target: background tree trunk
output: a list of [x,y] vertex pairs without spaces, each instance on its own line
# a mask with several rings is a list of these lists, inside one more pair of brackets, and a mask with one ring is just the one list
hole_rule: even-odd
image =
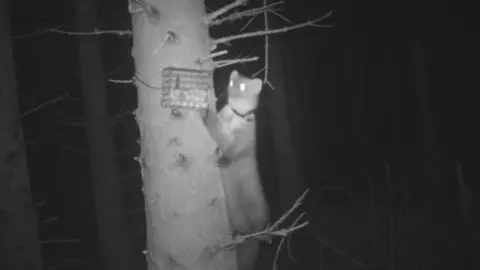
[[[209,135],[198,112],[193,110],[173,110],[161,107],[162,92],[159,88],[162,84],[162,70],[169,66],[212,70],[213,64],[211,60],[200,63],[198,60],[209,56],[211,44],[205,19],[205,9],[203,0],[157,0],[148,2],[152,5],[149,9],[144,6],[144,12],[133,12],[141,7],[135,3],[131,6],[134,43],[132,53],[135,60],[138,95],[138,108],[135,114],[140,132],[141,154],[139,158],[144,186],[147,240],[146,255],[149,269],[235,269],[235,251],[216,248],[231,239],[229,227],[225,209],[220,172],[214,162],[216,145]],[[145,9],[159,11],[149,13]],[[215,106],[212,99],[209,106]],[[210,97],[215,94],[211,90]]]
[[342,85],[347,88],[346,95],[347,93],[346,101],[349,106],[350,120],[350,133],[351,133],[349,145],[352,149],[349,152],[350,157],[345,161],[354,169],[349,173],[349,177],[354,178],[349,182],[350,187],[364,187],[364,182],[357,180],[359,176],[371,175],[372,171],[372,154],[369,147],[369,135],[367,114],[366,107],[366,84],[367,68],[366,61],[368,53],[367,47],[364,38],[360,37],[357,32],[358,25],[352,23],[355,6],[355,1],[347,0],[341,0],[336,6],[338,17],[341,23],[338,27],[343,28],[341,39],[343,42],[343,57],[345,72],[345,84]]
[[301,195],[302,187],[302,177],[300,174],[298,159],[295,153],[292,138],[292,127],[288,115],[288,105],[286,101],[286,93],[281,49],[281,45],[278,38],[272,37],[269,45],[271,57],[269,57],[268,65],[269,69],[269,80],[272,84],[274,88],[273,98],[271,104],[271,124],[274,141],[275,161],[278,179],[279,197],[279,210],[281,214],[291,208],[297,198]]
[[437,155],[437,141],[430,95],[429,90],[429,82],[424,50],[420,40],[414,40],[412,43],[414,68],[416,80],[416,90],[415,88],[417,110],[420,117],[419,123],[419,129],[421,133],[421,138],[423,149],[422,150],[423,155],[422,160],[425,165],[431,164]]
[[39,270],[43,269],[41,247],[38,232],[38,222],[32,197],[27,165],[25,146],[23,139],[23,129],[17,99],[15,71],[10,33],[9,11],[8,0],[0,0],[0,7],[0,269],[11,270]]
[[[121,183],[118,176],[118,170],[115,157],[114,137],[112,133],[112,122],[108,115],[107,104],[106,81],[101,52],[97,35],[80,35],[78,39],[78,58],[81,70],[81,77],[83,94],[86,129],[89,142],[90,166],[92,172],[93,188],[100,253],[103,265],[102,269],[112,270],[133,269],[133,251],[126,222]],[[96,0],[76,0],[75,6],[76,31],[81,32],[94,32],[97,27],[97,12]]]

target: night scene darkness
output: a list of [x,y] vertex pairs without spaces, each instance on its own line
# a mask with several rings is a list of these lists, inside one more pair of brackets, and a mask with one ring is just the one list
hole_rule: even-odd
[[480,243],[478,115],[480,40],[474,6],[452,1],[256,0],[0,0],[0,270],[215,270],[316,270],[393,270],[480,269]]

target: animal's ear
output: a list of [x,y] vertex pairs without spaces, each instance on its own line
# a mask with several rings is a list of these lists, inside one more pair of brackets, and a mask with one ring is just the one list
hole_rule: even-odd
[[231,73],[230,78],[230,80],[233,80],[239,77],[239,74],[237,70],[233,70]]
[[260,93],[263,83],[262,80],[257,78],[258,79],[252,79],[249,84],[249,87],[257,93],[257,94]]

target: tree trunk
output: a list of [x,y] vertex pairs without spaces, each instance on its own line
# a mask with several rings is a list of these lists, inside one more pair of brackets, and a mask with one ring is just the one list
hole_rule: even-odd
[[301,195],[302,183],[302,179],[298,165],[297,158],[293,145],[290,121],[287,114],[288,106],[286,101],[285,84],[282,59],[281,46],[277,38],[271,38],[270,51],[272,57],[269,57],[269,79],[274,87],[273,100],[271,104],[271,124],[274,138],[275,162],[277,170],[280,202],[279,203],[280,213],[287,211],[295,202],[297,198]]
[[[203,62],[198,60],[209,56],[211,45],[203,0],[180,1],[176,0],[152,0],[149,7],[143,4],[143,12],[139,12],[142,6],[134,2],[131,7],[134,39],[132,52],[136,67],[136,85],[138,89],[138,108],[135,113],[140,132],[141,153],[139,158],[144,186],[147,240],[147,249],[145,253],[150,270],[159,269],[235,269],[235,253],[231,250],[217,248],[231,239],[225,208],[220,172],[214,162],[216,145],[208,133],[198,111],[185,109],[172,110],[161,106],[162,96],[162,70],[167,67],[177,67],[207,70],[212,70],[213,62],[209,60]],[[209,105],[214,106],[212,96],[215,92],[209,91]]]
[[[111,125],[107,110],[106,82],[98,36],[90,35],[80,35],[78,39],[78,58],[81,70],[81,77],[84,102],[85,120],[90,152],[90,165],[92,173],[94,198],[99,242],[99,251],[101,255],[103,265],[102,269],[112,270],[133,269],[133,251],[128,234],[121,184],[118,178],[118,170],[115,157],[115,148]],[[76,0],[75,5],[76,30],[80,32],[93,32],[97,26],[97,13],[96,0]]]
[[9,13],[8,0],[0,0],[0,7],[0,269],[11,270],[38,270],[43,269],[41,249],[38,232],[38,222],[32,197],[27,165],[21,118],[19,110],[16,89],[16,82],[10,33]]
[[430,98],[428,77],[423,46],[419,40],[415,40],[412,44],[413,50],[413,57],[416,79],[416,89],[415,93],[417,102],[416,101],[417,108],[420,118],[419,122],[421,134],[422,136],[423,156],[422,160],[425,165],[431,165],[437,154],[437,145],[435,128],[433,115],[431,105]]
[[365,84],[364,80],[366,67],[362,59],[366,54],[365,46],[361,40],[356,37],[355,27],[351,21],[354,5],[351,1],[345,0],[340,2],[340,19],[344,25],[344,51],[344,60],[346,71],[346,84],[350,107],[353,149],[355,159],[353,160],[359,165],[361,172],[372,173],[368,170],[371,170],[368,135],[368,127],[365,103]]

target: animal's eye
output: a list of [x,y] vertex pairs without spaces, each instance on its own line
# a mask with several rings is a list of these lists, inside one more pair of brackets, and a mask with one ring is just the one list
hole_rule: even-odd
[[240,86],[240,90],[243,92],[246,88],[246,87],[245,83],[241,83]]
[[233,85],[233,80],[230,80],[229,83],[229,87],[232,87]]

